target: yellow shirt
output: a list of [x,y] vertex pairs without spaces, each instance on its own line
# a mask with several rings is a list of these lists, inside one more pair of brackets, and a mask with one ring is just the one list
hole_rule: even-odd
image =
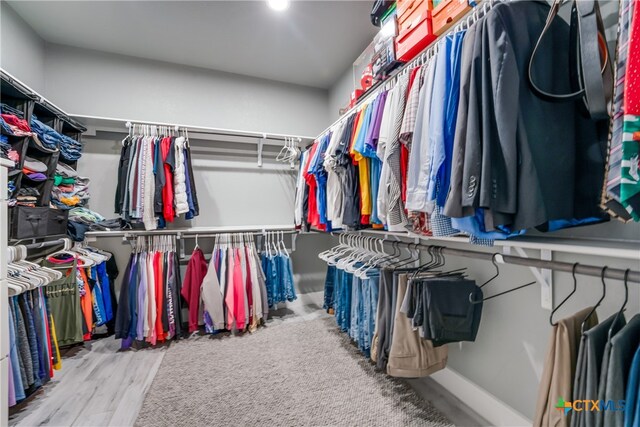
[[372,201],[370,177],[370,173],[369,166],[371,160],[355,150],[355,143],[362,132],[366,133],[369,130],[363,126],[365,115],[370,104],[365,104],[359,112],[358,122],[351,145],[350,152],[354,160],[358,164],[361,204],[361,215],[371,215],[372,211]]

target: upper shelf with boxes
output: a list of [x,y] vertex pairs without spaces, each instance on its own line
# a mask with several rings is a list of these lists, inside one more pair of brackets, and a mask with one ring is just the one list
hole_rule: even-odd
[[[386,79],[395,68],[410,61],[431,44],[471,10],[477,3],[473,0],[408,0],[386,1],[377,0],[374,4],[371,14],[372,24],[382,27],[371,44],[354,64],[354,71],[358,64],[364,63],[364,69],[361,80],[361,87],[355,88],[351,96],[349,107],[353,107],[361,97],[378,82]],[[368,58],[368,62],[362,58]]]
[[7,192],[10,211],[9,233],[11,239],[37,238],[46,236],[66,234],[68,210],[74,207],[81,206],[88,200],[88,182],[78,177],[76,171],[77,162],[81,155],[82,146],[81,136],[86,129],[55,106],[2,71],[0,77],[1,142],[6,148],[15,165],[9,172],[9,180]]

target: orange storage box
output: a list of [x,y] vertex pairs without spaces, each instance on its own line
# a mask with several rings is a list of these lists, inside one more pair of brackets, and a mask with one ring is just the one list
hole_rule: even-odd
[[402,23],[413,13],[418,9],[425,7],[429,9],[433,8],[432,4],[432,0],[397,0],[396,4],[397,10],[398,23]]
[[469,0],[442,0],[431,12],[434,35],[440,35],[447,31],[452,26],[463,16],[472,9]]
[[396,50],[396,56],[399,61],[408,62],[435,40],[438,37],[433,33],[431,19],[427,18],[416,26],[401,34],[397,37]]
[[430,17],[431,1],[422,1],[420,5],[409,10],[411,13],[407,15],[402,21],[398,20],[399,27],[398,30],[398,34],[403,34],[418,26],[421,22]]

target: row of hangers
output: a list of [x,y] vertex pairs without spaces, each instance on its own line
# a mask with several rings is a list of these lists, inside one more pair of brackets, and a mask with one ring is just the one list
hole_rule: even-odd
[[[406,268],[407,265],[420,259],[420,249],[423,245],[415,243],[407,243],[408,258],[398,259],[401,252],[399,247],[400,242],[390,242],[394,250],[392,254],[385,253],[384,241],[378,238],[358,235],[340,234],[339,239],[339,245],[319,254],[319,258],[360,278],[366,278],[368,271],[373,268],[383,267],[405,272],[412,272],[411,279],[422,278],[426,272],[432,277],[446,275],[461,275],[465,269],[452,270],[443,272],[436,270],[444,266],[445,262],[443,247],[431,245],[426,249],[431,259],[426,263],[416,267]],[[556,325],[553,320],[554,314],[577,292],[577,285],[576,270],[580,263],[575,263],[572,268],[573,290],[550,312],[549,321],[552,326]],[[478,300],[474,299],[473,294],[469,294],[469,301],[473,304],[478,304],[519,290],[537,283],[532,281],[510,289]],[[581,330],[584,334],[586,323],[606,297],[605,273],[609,266],[604,266],[601,271],[602,296],[582,322]],[[628,302],[628,277],[631,269],[625,269],[624,281],[625,297],[622,306],[616,314],[616,318],[612,325],[617,325],[618,318],[622,316]],[[500,271],[497,259],[500,254],[494,253],[490,259],[495,269],[495,274],[478,287],[482,289],[499,277]],[[613,332],[613,326],[609,329],[609,340]]]
[[137,236],[135,241],[131,240],[132,250],[134,253],[153,252],[177,252],[177,243],[176,236],[172,235],[153,235],[151,236]]
[[[254,240],[253,233],[224,233],[216,235],[214,246],[221,248],[238,248],[243,247],[247,245],[254,245]],[[196,235],[196,249],[198,246],[198,235]]]
[[[620,309],[617,311],[616,316],[608,332],[608,341],[610,341],[613,335],[613,330],[619,319],[623,314],[628,302],[629,293],[628,284],[628,277],[631,270],[626,268],[623,282],[625,295],[623,303]],[[587,321],[591,318],[606,297],[606,292],[605,273],[609,266],[604,266],[601,271],[602,296],[597,302],[585,318],[581,324],[581,333],[584,334]],[[552,326],[556,326],[557,322],[554,323],[553,318],[554,314],[577,292],[577,286],[576,269],[580,263],[575,263],[572,269],[573,289],[552,311],[549,317],[549,322]]]
[[275,256],[279,255],[283,256],[288,257],[290,256],[285,244],[284,239],[284,231],[265,231],[263,234],[264,239],[263,244],[263,248],[268,256]]
[[160,125],[142,124],[134,124],[128,124],[129,130],[129,135],[132,136],[136,135],[149,136],[183,136],[188,137],[188,130],[185,128],[181,128],[177,126]]
[[284,137],[284,145],[276,157],[276,161],[285,163],[289,163],[292,170],[295,166],[295,163],[299,158],[301,154],[301,150],[297,145],[302,141],[301,138],[288,137]]
[[27,254],[27,248],[23,245],[8,247],[7,284],[9,296],[15,296],[48,284],[54,281],[62,278],[62,273],[26,260]]
[[[36,289],[39,287],[47,285],[62,278],[63,274],[59,270],[66,270],[70,267],[68,265],[57,267],[46,267],[26,260],[28,253],[27,247],[23,245],[16,245],[8,248],[8,271],[7,278],[9,293],[10,296],[15,296],[27,291]],[[47,259],[53,259],[66,256],[72,258],[77,262],[78,266],[85,267],[91,267],[106,261],[110,259],[111,254],[102,251],[84,244],[77,243],[74,245],[70,239],[66,238],[60,240],[64,247],[46,256]]]
[[[424,246],[416,243],[407,244],[408,257],[401,259],[397,259],[401,252],[399,248],[400,242],[390,242],[394,250],[392,254],[385,253],[384,241],[375,237],[369,237],[358,235],[340,234],[338,246],[332,248],[319,254],[318,257],[329,265],[333,265],[361,278],[366,278],[366,274],[370,269],[380,267],[391,268],[397,271],[413,272],[411,279],[420,277],[427,272],[434,274],[461,274],[464,269],[441,272],[435,269],[443,267],[445,262],[442,246],[430,246],[426,249],[431,259],[425,264],[411,268],[404,268],[409,264],[418,262],[420,258],[419,248]],[[586,322],[591,318],[606,296],[607,286],[604,279],[608,266],[603,266],[599,277],[602,284],[602,295],[581,324],[581,331],[584,335]],[[624,300],[609,331],[608,338],[612,338],[613,328],[623,314],[629,300],[629,287],[628,280],[631,269],[626,269],[624,276]],[[575,263],[572,269],[573,289],[551,312],[549,316],[549,323],[554,326],[553,316],[577,291],[578,282],[576,276],[576,269],[581,264]],[[469,294],[469,302],[476,304],[506,295],[537,283],[533,281],[475,301],[473,294]],[[501,274],[497,259],[500,254],[494,253],[490,259],[495,269],[495,274],[480,286],[481,289],[496,279]],[[362,266],[356,267],[359,262]]]

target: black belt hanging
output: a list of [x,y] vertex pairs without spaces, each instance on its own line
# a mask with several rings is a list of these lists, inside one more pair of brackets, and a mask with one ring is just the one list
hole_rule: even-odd
[[570,30],[570,75],[574,92],[562,94],[552,94],[541,89],[533,80],[533,64],[543,38],[558,13],[562,0],[554,0],[548,15],[546,23],[536,43],[530,58],[528,69],[528,80],[533,91],[539,98],[552,102],[567,102],[582,99],[589,114],[593,120],[608,119],[607,101],[611,99],[613,82],[611,68],[603,25],[597,0],[575,0],[572,4]]

